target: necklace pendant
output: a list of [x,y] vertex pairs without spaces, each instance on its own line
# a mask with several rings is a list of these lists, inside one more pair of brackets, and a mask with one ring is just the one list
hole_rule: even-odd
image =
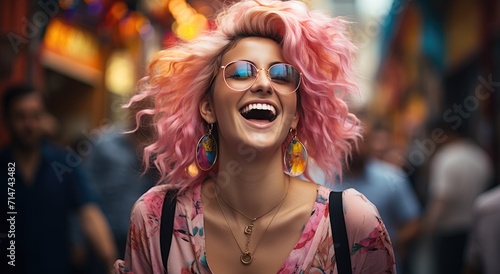
[[253,231],[253,227],[254,225],[253,224],[245,226],[244,233],[248,235],[251,235]]
[[249,265],[253,260],[253,257],[251,253],[248,251],[244,252],[240,257],[240,261],[245,265]]

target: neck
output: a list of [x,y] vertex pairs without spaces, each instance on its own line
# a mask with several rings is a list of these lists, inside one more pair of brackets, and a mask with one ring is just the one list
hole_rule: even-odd
[[14,143],[13,144],[12,149],[14,157],[18,160],[21,161],[34,158],[38,156],[41,149],[37,146],[27,146]]
[[283,171],[281,153],[276,153],[272,156],[261,157],[257,156],[249,162],[245,158],[240,160],[222,155],[219,158],[219,169],[218,176],[214,179],[219,195],[239,210],[250,216],[258,216],[272,207],[282,198],[286,191],[289,178]]
[[24,179],[24,184],[29,187],[34,183],[34,176],[40,156],[40,147],[33,147],[29,149],[26,147],[22,147],[14,146],[12,151],[14,160],[18,166],[18,170],[22,175]]

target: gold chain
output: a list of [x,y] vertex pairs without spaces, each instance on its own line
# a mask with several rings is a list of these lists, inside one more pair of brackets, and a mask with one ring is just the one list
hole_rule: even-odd
[[[247,218],[251,221],[250,225],[245,226],[244,232],[246,236],[245,250],[241,247],[229,222],[225,212],[222,207],[220,202],[218,198],[219,196],[217,191],[215,191],[215,197],[221,211],[233,237],[242,254],[240,257],[240,261],[245,265],[249,265],[253,260],[253,255],[256,251],[262,239],[279,211],[287,196],[290,184],[290,181],[288,180],[287,188],[285,193],[282,199],[270,210],[263,215],[256,218],[252,218],[246,215],[233,207],[221,196],[220,197],[233,209]],[[251,236],[253,231],[254,223],[256,220],[266,215],[276,208],[277,206],[278,208],[269,222],[266,228],[262,234],[256,245],[253,252],[249,251]]]
[[285,198],[288,192],[289,185],[289,179],[286,191],[284,195],[270,210],[263,214],[257,217],[251,217],[241,211],[237,209],[230,203],[222,196],[218,193],[217,189],[215,189],[215,193],[217,197],[218,195],[227,205],[238,213],[250,220],[252,222],[254,222],[259,219],[265,216],[271,212],[279,206]]

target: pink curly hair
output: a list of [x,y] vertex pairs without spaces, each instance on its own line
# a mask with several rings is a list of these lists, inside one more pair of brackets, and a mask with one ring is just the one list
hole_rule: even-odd
[[[351,61],[356,47],[346,36],[347,22],[339,18],[331,18],[318,11],[311,11],[304,3],[297,1],[263,1],[251,0],[238,2],[221,12],[216,19],[216,29],[204,33],[195,38],[159,52],[153,59],[148,68],[148,75],[139,81],[138,88],[141,92],[131,98],[129,105],[146,100],[153,99],[154,107],[141,110],[136,115],[136,123],[140,124],[142,115],[153,115],[156,131],[156,137],[154,142],[145,148],[144,157],[147,170],[152,160],[160,172],[159,183],[168,183],[184,190],[204,180],[211,172],[215,174],[217,170],[217,165],[209,172],[198,171],[196,175],[189,174],[188,169],[195,161],[195,152],[197,141],[206,131],[207,127],[199,112],[198,103],[212,92],[211,81],[219,69],[222,55],[228,50],[241,38],[252,36],[271,38],[280,44],[285,60],[299,69],[303,74],[303,80],[297,93],[299,97],[299,124],[297,128],[297,135],[307,148],[309,156],[314,158],[318,167],[324,170],[327,181],[332,182],[336,175],[341,173],[342,165],[350,154],[351,146],[359,136],[358,118],[348,112],[348,107],[343,99],[346,95],[357,92]],[[283,151],[289,139],[283,142]],[[307,170],[305,176],[310,179]]]

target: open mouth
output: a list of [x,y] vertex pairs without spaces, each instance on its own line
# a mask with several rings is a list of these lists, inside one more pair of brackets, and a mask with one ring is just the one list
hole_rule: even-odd
[[270,122],[274,121],[277,117],[277,113],[275,107],[269,104],[261,103],[252,103],[254,104],[249,104],[244,107],[240,110],[240,112],[245,119],[250,120],[266,120]]

